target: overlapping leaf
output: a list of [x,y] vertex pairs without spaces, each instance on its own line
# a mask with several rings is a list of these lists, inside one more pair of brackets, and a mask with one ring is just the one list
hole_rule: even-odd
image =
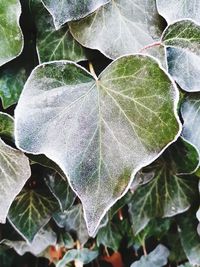
[[[26,181],[27,181],[31,174],[28,158],[21,152],[12,148],[5,144],[0,138],[0,223],[5,223],[9,208],[16,196],[22,189]],[[6,130],[4,127],[4,133]],[[8,126],[7,130],[10,128]]]
[[6,239],[1,241],[1,244],[4,244],[14,249],[19,255],[23,255],[27,252],[29,252],[36,256],[43,252],[45,249],[51,245],[56,245],[57,237],[55,233],[51,228],[44,229],[42,228],[35,236],[32,242],[30,243],[29,243],[25,241],[16,241],[6,240]]
[[41,62],[46,62],[54,60],[65,60],[63,59],[69,60],[78,61],[86,59],[83,49],[80,44],[77,43],[70,33],[67,25],[63,27],[59,30],[55,30],[52,17],[51,16],[42,4],[40,0],[35,0],[31,2],[32,11],[35,21],[36,25],[37,45],[37,49],[40,61]]
[[177,92],[168,76],[152,58],[138,55],[120,58],[109,66],[96,81],[90,74],[76,64],[68,62],[56,62],[42,65],[35,69],[28,81],[22,94],[15,112],[16,120],[16,134],[17,146],[26,151],[35,154],[44,154],[56,162],[66,174],[72,187],[77,193],[82,201],[90,234],[94,233],[101,219],[105,213],[127,189],[130,181],[131,174],[154,159],[167,144],[173,141],[179,131],[179,125],[175,110],[177,98]]
[[169,251],[166,247],[162,245],[158,245],[153,251],[146,256],[142,256],[140,260],[135,262],[130,266],[133,267],[149,267],[147,266],[156,267],[162,267],[167,264],[167,259],[169,255]]
[[60,28],[62,25],[69,21],[73,20],[77,20],[88,15],[93,12],[101,6],[109,2],[109,0],[87,0],[83,1],[69,0],[41,0],[52,15],[54,20],[54,22],[56,29]]
[[13,203],[9,211],[8,218],[9,220],[19,233],[29,242],[33,242],[33,240],[38,231],[45,225],[47,224],[54,212],[59,209],[58,204],[55,198],[48,191],[42,190],[41,192],[37,190],[27,190],[22,191],[16,198]]
[[168,71],[180,86],[184,90],[191,92],[200,91],[200,30],[200,26],[196,24],[190,20],[185,20],[176,22],[168,27],[165,31],[162,37],[162,42],[167,47],[167,51]]
[[182,19],[186,19],[188,18],[196,20],[199,24],[200,22],[200,16],[199,18],[200,10],[200,2],[197,0],[175,0],[177,1],[171,0],[167,0],[169,1],[163,0],[156,0],[157,4],[158,11],[166,20],[169,23],[175,22],[177,20]]
[[39,66],[32,73],[25,87],[15,111],[16,121],[16,134],[17,146],[26,151],[35,154],[44,154],[58,164],[66,174],[71,185],[81,199],[90,235],[93,235],[105,213],[128,188],[130,178],[136,171],[156,158],[163,148],[175,139],[179,129],[175,108],[177,103],[177,92],[168,76],[153,59],[146,56],[136,55],[121,58],[112,63],[100,76],[97,81],[87,72],[72,62],[55,62]]
[[3,137],[13,140],[14,140],[14,119],[8,114],[1,112],[0,113],[0,136]]
[[122,0],[115,0],[100,8],[93,14],[77,22],[70,22],[69,26],[73,36],[83,45],[87,47],[100,50],[102,53],[111,58],[115,58],[127,54],[137,53],[138,52],[147,45],[151,44],[159,40],[162,32],[163,31],[159,28],[161,24],[159,16],[157,12],[155,0],[144,1],[146,0],[138,0],[126,1],[126,3]]
[[188,173],[194,171],[198,164],[198,155],[195,148],[186,143],[182,143],[182,149],[175,144],[171,147],[156,161],[151,165],[143,169],[142,180],[144,175],[151,176],[150,182],[139,187],[133,195],[129,210],[131,216],[133,231],[138,234],[148,223],[152,219],[158,217],[170,217],[183,212],[189,208],[193,197],[196,192],[195,189],[197,182],[191,175],[181,175],[181,173]]
[[21,30],[19,26],[19,18],[21,13],[21,9],[20,2],[17,0],[1,0],[0,11],[0,62],[0,66],[4,64],[19,55],[22,49],[23,45],[23,40]]

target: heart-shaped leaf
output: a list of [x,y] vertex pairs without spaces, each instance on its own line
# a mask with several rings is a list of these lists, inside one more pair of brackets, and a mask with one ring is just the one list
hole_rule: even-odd
[[37,49],[40,62],[46,62],[54,60],[65,60],[63,59],[69,60],[78,61],[86,59],[83,49],[81,46],[72,36],[67,25],[66,25],[59,30],[55,30],[52,17],[48,12],[43,5],[40,0],[31,1],[31,6],[32,14],[34,17],[35,22],[37,31]]
[[5,223],[8,211],[12,203],[16,196],[22,189],[24,185],[30,176],[31,174],[28,158],[21,152],[12,148],[5,144],[0,138],[0,183],[1,181],[0,188],[0,223]]
[[167,47],[167,53],[168,71],[183,90],[185,90],[189,92],[200,91],[200,26],[196,24],[190,20],[184,20],[176,22],[168,27],[163,34],[162,39],[163,44]]
[[199,17],[200,11],[200,2],[196,0],[175,0],[177,1],[171,0],[156,0],[158,11],[166,20],[169,23],[175,22],[176,20],[183,19],[187,19],[187,18],[196,20],[198,22],[196,23],[200,23],[200,15]]
[[109,2],[109,0],[86,0],[82,1],[70,0],[42,0],[43,3],[48,10],[52,15],[54,20],[54,24],[56,28],[57,29],[58,29],[64,24],[69,21],[73,20],[77,20],[86,16],[93,12],[101,6]]
[[162,267],[167,264],[167,259],[169,255],[169,251],[166,247],[162,245],[158,245],[153,251],[146,256],[142,256],[140,260],[135,262],[130,266],[132,267]]
[[135,234],[139,233],[148,223],[152,219],[158,217],[170,217],[187,210],[191,205],[191,201],[196,191],[196,179],[188,175],[182,175],[180,174],[194,171],[198,165],[198,155],[195,149],[187,143],[182,143],[182,146],[173,145],[158,159],[154,163],[143,169],[142,180],[146,175],[148,176],[153,174],[152,180],[148,183],[137,188],[134,194],[131,202],[129,206],[129,210],[132,222],[132,227]]
[[1,0],[0,11],[0,26],[1,24],[0,31],[0,66],[4,64],[14,58],[21,53],[23,46],[23,39],[20,27],[19,26],[19,18],[21,14],[21,9],[20,2],[17,0]]
[[30,243],[32,242],[35,236],[42,227],[46,225],[55,211],[59,210],[58,204],[55,198],[48,191],[42,190],[26,190],[24,189],[16,198],[13,203],[9,211],[8,218],[9,220],[15,228],[22,236],[26,240]]
[[23,150],[35,154],[44,154],[57,163],[68,177],[70,185],[80,198],[83,204],[85,217],[90,235],[93,235],[106,212],[115,202],[127,192],[131,179],[139,169],[154,160],[168,144],[176,139],[180,126],[176,113],[177,97],[177,91],[172,81],[154,59],[143,55],[121,57],[107,67],[96,81],[93,76],[85,70],[74,63],[65,61],[55,62],[41,65],[34,70],[28,80],[15,111],[16,123],[16,144]]
[[99,50],[108,57],[115,58],[127,54],[137,53],[146,46],[155,42],[159,41],[162,31],[159,27],[160,25],[160,19],[157,12],[155,0],[136,0],[126,1],[125,5],[123,0],[115,0],[100,8],[93,14],[79,21],[69,23],[71,33],[79,43],[87,47]]

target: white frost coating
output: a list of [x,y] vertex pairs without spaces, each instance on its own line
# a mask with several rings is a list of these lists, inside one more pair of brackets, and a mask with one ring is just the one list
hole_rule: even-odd
[[93,14],[77,22],[70,22],[69,24],[70,30],[75,39],[84,46],[94,49],[98,49],[99,50],[108,57],[112,58],[116,58],[120,56],[138,52],[147,45],[154,43],[155,41],[159,41],[162,32],[159,28],[159,18],[154,0],[135,0],[127,1],[124,5],[124,0],[115,0],[100,8]]
[[0,139],[0,223],[5,223],[8,211],[13,201],[18,194],[22,189],[26,181],[27,181],[31,174],[28,158],[21,152],[14,149],[7,145]]
[[69,21],[81,19],[81,18],[85,17],[103,5],[109,2],[111,0],[86,0],[82,1],[76,0],[41,0],[43,4],[47,9],[52,16],[54,21],[55,28],[58,30],[62,25]]
[[28,252],[36,256],[37,256],[40,254],[47,248],[51,245],[56,245],[57,237],[55,232],[53,232],[51,228],[45,229],[42,228],[35,236],[32,242],[30,243],[29,243],[25,241],[13,241],[7,240],[5,239],[0,242],[0,244],[4,244],[14,249],[18,254],[22,256],[23,255],[27,252]]
[[193,20],[180,20],[168,26],[164,32],[162,38],[162,43],[166,46],[166,50],[168,66],[168,71],[183,90],[190,92],[195,92],[200,91],[200,26],[196,24]]
[[198,0],[156,0],[158,11],[166,20],[169,23],[175,22],[176,20],[181,19],[185,19],[189,18],[194,20],[198,23],[200,23],[200,1]]
[[[20,55],[23,50],[24,44],[24,39],[22,31],[19,23],[20,17],[22,11],[21,9],[21,5],[19,0],[0,0],[2,1],[0,9],[0,62],[0,66],[1,66],[15,58]],[[20,41],[21,45],[18,45]],[[6,13],[1,13],[4,12]]]
[[[137,171],[157,158],[170,143],[177,139],[180,133],[180,122],[177,115],[178,90],[166,73],[152,58],[142,55],[136,55],[120,58],[112,63],[100,76],[96,82],[90,74],[79,66],[71,62],[63,61],[56,61],[36,67],[29,78],[21,95],[15,114],[16,122],[15,132],[17,146],[30,153],[39,154],[43,153],[58,164],[65,173],[71,186],[83,203],[85,218],[90,236],[94,234],[101,220],[110,207],[127,192],[134,176]],[[165,90],[160,90],[158,81],[152,82],[150,77],[154,74],[148,72],[148,64],[155,67],[163,77],[166,83]],[[169,120],[162,121],[162,107],[169,104]],[[155,140],[168,132],[172,134],[164,142]],[[129,66],[134,59],[138,63],[141,59],[142,66]],[[152,95],[148,96],[150,83],[153,90]],[[146,132],[150,124],[154,125],[150,133]],[[127,78],[123,79],[126,71],[131,71]],[[59,76],[61,80],[55,78]],[[127,87],[128,91],[124,92]],[[141,91],[142,95],[140,100]]]

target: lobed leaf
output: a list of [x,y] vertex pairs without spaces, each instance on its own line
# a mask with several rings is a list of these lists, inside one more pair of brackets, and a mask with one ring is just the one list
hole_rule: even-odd
[[69,0],[42,0],[43,4],[52,15],[54,20],[54,24],[56,28],[57,29],[58,29],[64,24],[69,21],[73,20],[77,20],[86,16],[93,12],[101,6],[109,2],[109,0],[87,0],[83,1]]
[[126,1],[125,5],[123,0],[115,0],[108,3],[100,8],[94,13],[87,17],[79,21],[71,22],[69,24],[70,30],[75,39],[84,46],[94,49],[98,49],[99,50],[108,57],[113,58],[128,54],[137,53],[146,46],[159,40],[162,33],[162,29],[160,29],[160,19],[156,7],[155,0],[136,0]]
[[139,169],[154,160],[168,144],[176,139],[180,126],[176,113],[177,93],[173,83],[156,61],[149,57],[142,55],[121,57],[112,63],[96,80],[86,70],[71,62],[63,61],[40,65],[32,73],[26,84],[15,112],[16,122],[15,134],[17,146],[27,152],[35,154],[44,154],[58,164],[68,178],[71,186],[81,199],[90,236],[94,234],[102,218],[110,207],[127,192],[131,179]]
[[8,218],[11,223],[27,242],[31,243],[36,235],[40,229],[46,225],[52,216],[54,212],[58,210],[58,204],[54,197],[53,197],[46,191],[43,189],[41,193],[40,190],[37,191],[25,189],[16,197],[9,211]]
[[21,30],[19,26],[19,20],[21,13],[21,9],[20,2],[17,0],[1,0],[0,11],[0,44],[0,66],[11,60],[20,54],[22,50],[23,46],[23,39]]
[[[151,165],[143,169],[142,179],[146,179],[145,176],[149,177],[149,175],[153,176],[149,182],[137,188],[129,205],[129,211],[131,218],[133,231],[136,235],[146,226],[151,219],[158,217],[170,217],[185,211],[191,206],[191,201],[196,191],[194,189],[196,186],[196,179],[188,175],[182,175],[180,174],[194,171],[198,165],[198,155],[196,151],[186,143],[187,144],[182,143],[182,150],[177,150],[176,143],[171,147],[159,158]],[[195,152],[195,157],[191,156],[191,149],[194,154]]]
[[23,153],[7,145],[0,139],[0,182],[1,180],[0,187],[0,223],[5,223],[8,211],[12,203],[16,196],[22,189],[24,185],[30,176],[31,172],[28,159]]

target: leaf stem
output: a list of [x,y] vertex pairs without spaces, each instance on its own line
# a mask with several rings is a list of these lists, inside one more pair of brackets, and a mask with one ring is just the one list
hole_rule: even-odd
[[139,52],[140,53],[141,53],[146,50],[150,48],[157,47],[155,46],[159,46],[163,43],[159,42],[155,42],[142,48]]
[[145,240],[142,245],[142,249],[143,249],[144,256],[147,256],[147,252],[145,242]]
[[91,62],[89,62],[89,68],[90,72],[97,82],[98,78],[94,70],[94,68]]

